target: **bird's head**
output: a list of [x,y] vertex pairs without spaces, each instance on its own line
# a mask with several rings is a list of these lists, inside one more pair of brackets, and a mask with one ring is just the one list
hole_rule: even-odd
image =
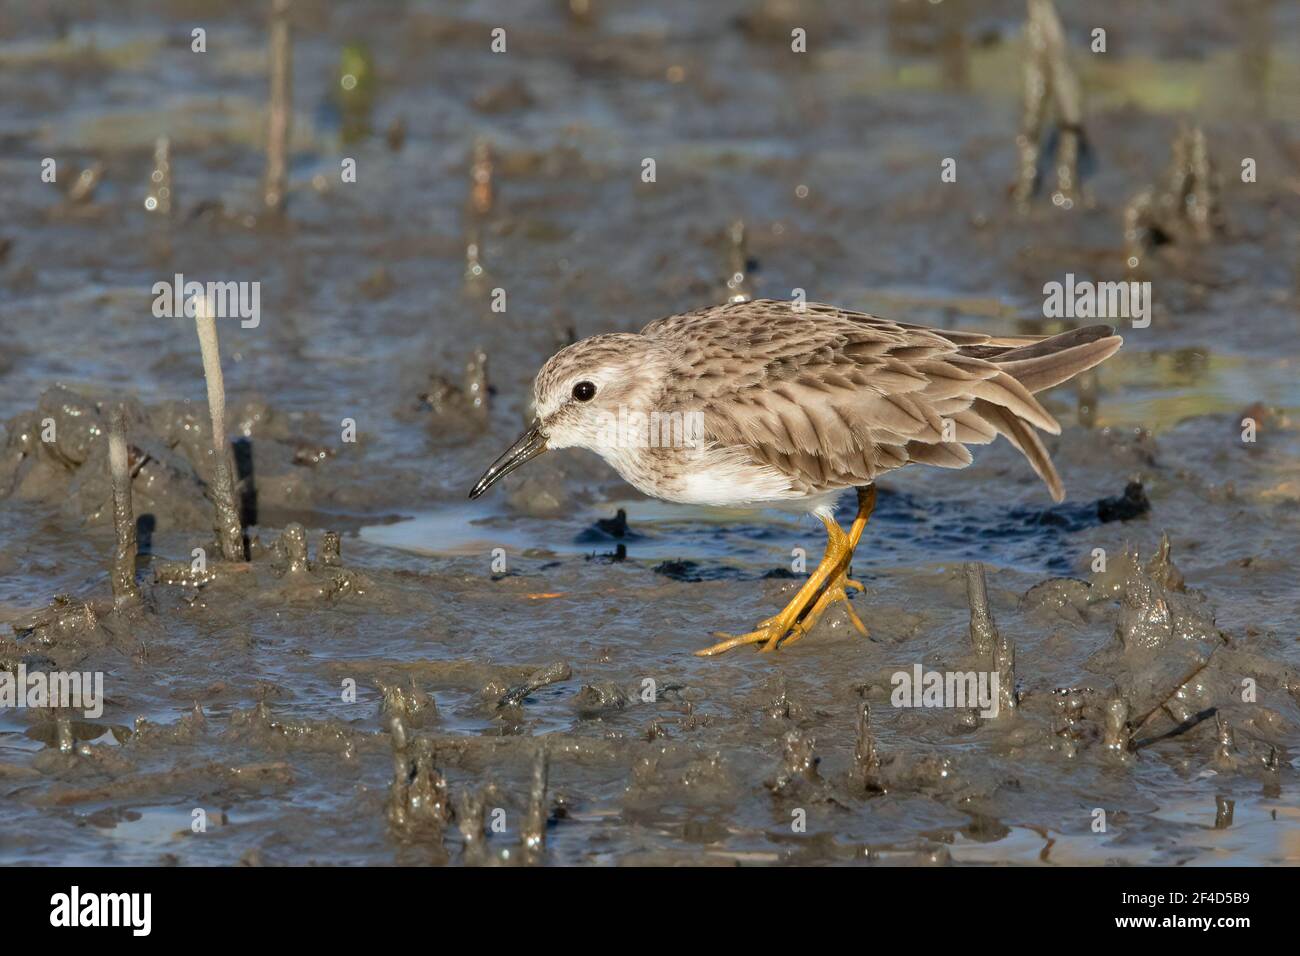
[[497,480],[549,449],[581,447],[604,453],[619,436],[617,423],[633,412],[649,413],[663,394],[671,358],[662,348],[639,334],[618,333],[594,336],[566,347],[554,355],[540,370],[534,382],[535,420],[531,428],[490,466],[469,495],[475,499]]

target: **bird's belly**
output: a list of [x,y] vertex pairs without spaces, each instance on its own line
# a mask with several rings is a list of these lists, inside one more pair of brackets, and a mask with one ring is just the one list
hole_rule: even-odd
[[698,469],[685,476],[678,491],[678,500],[693,504],[722,506],[803,498],[801,493],[792,488],[788,480],[759,468],[738,471],[724,467]]
[[649,496],[677,503],[721,507],[773,501],[786,501],[804,498],[805,492],[792,486],[789,478],[769,466],[761,465],[726,454],[707,452],[698,454],[683,453],[671,455],[607,455],[606,459],[630,485]]

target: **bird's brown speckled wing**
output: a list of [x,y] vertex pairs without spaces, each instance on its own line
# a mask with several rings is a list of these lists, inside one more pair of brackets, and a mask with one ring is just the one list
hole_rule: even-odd
[[1061,482],[1035,429],[1059,434],[1059,425],[1030,394],[1097,364],[1119,347],[1120,340],[1102,325],[1047,339],[1031,337],[998,338],[977,333],[939,331],[812,303],[797,313],[790,302],[760,300],[719,306],[656,321],[641,332],[677,354],[667,402],[703,412],[706,435],[719,446],[741,448],[757,462],[775,467],[807,494],[867,484],[884,473],[912,462],[960,469],[972,461],[967,444],[986,444],[1003,433],[1028,459],[1058,501],[1064,495]]

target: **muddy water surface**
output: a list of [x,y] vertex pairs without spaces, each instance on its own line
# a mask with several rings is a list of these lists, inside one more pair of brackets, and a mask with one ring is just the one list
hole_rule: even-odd
[[[1298,328],[1297,10],[1284,4],[1185,3],[1187,22],[1101,3],[1111,52],[1086,54],[1087,25],[1064,12],[1085,90],[1094,163],[1083,208],[1012,210],[1021,4],[826,4],[801,19],[781,4],[603,3],[589,23],[550,3],[294,3],[294,107],[289,217],[272,222],[257,205],[267,83],[260,3],[15,4],[0,15],[0,247],[0,661],[6,669],[102,671],[107,701],[100,717],[0,708],[0,863],[840,863],[1300,863],[1295,752],[1300,742]],[[526,422],[530,377],[559,344],[725,298],[731,222],[745,221],[750,286],[948,327],[1046,333],[1041,287],[1068,274],[1125,279],[1124,205],[1143,187],[1165,188],[1179,123],[1201,123],[1221,176],[1225,229],[1209,243],[1178,236],[1143,258],[1155,313],[1095,375],[1047,396],[1065,430],[1049,443],[1071,497],[1056,506],[1006,443],[980,450],[966,472],[907,471],[890,476],[854,567],[866,639],[836,609],[805,640],[777,654],[693,658],[713,630],[743,630],[780,607],[797,586],[796,549],[815,561],[823,544],[816,521],[763,510],[717,513],[643,500],[585,452],[547,455],[472,504],[466,490]],[[261,283],[261,324],[219,323],[241,498],[255,560],[204,579],[182,573],[196,547],[212,551],[210,427],[193,324],[152,316],[150,287],[175,275]],[[982,562],[999,637],[1013,644],[1017,710],[988,721],[963,710],[891,706],[895,671],[988,669],[972,638],[965,562]],[[105,434],[109,406],[127,400],[143,603],[113,611],[107,569],[113,546]],[[176,209],[164,220],[143,207],[156,137],[169,136]],[[466,210],[475,140],[491,143],[494,205],[476,221]],[[88,201],[65,198],[75,174],[100,163],[101,182]],[[467,282],[465,246],[474,235],[485,275]],[[789,53],[791,25],[808,28],[809,53]],[[340,561],[321,553],[324,531],[342,534]],[[958,158],[957,183],[939,183],[941,158]],[[1258,160],[1258,182],[1239,182],[1241,157]],[[58,185],[39,181],[45,156],[58,159]],[[496,25],[508,28],[508,53],[488,51]],[[208,52],[190,52],[190,29],[202,23]],[[357,183],[339,182],[342,158],[357,159]],[[347,72],[363,73],[358,96],[339,92]],[[487,378],[485,408],[463,387]],[[1242,442],[1242,418],[1258,421],[1257,442]]]

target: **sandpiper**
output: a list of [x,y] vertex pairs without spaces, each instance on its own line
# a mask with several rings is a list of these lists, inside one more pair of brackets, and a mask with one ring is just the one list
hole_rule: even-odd
[[[564,348],[547,361],[534,380],[535,422],[485,473],[469,494],[476,499],[500,478],[551,448],[582,447],[597,452],[641,493],[669,501],[729,508],[764,503],[804,509],[823,521],[829,538],[823,559],[785,608],[750,631],[696,652],[707,657],[750,643],[768,652],[806,635],[830,604],[843,600],[853,625],[865,635],[868,631],[847,602],[846,588],[864,589],[847,576],[851,560],[874,506],[876,478],[911,463],[961,469],[972,462],[969,444],[987,444],[1002,434],[1024,455],[1058,502],[1065,489],[1036,430],[1059,434],[1060,426],[1032,395],[1104,362],[1123,342],[1110,326],[1096,325],[1051,336],[1004,336],[926,328],[820,304],[756,300],[725,304],[655,321],[638,333],[600,334]],[[857,490],[858,512],[847,532],[834,520],[834,499],[849,488]]]

